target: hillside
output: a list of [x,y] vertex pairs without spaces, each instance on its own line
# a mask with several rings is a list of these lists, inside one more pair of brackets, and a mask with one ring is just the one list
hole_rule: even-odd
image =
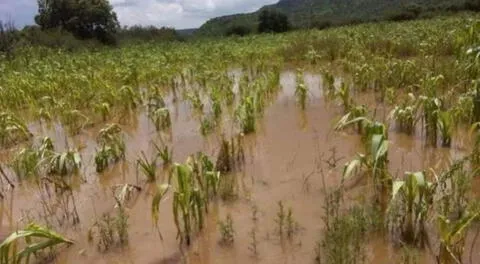
[[240,26],[245,26],[255,32],[258,21],[258,15],[264,8],[275,9],[284,13],[288,16],[293,26],[297,28],[312,27],[312,26],[321,27],[332,25],[338,25],[379,20],[394,19],[404,19],[413,18],[419,15],[425,15],[433,12],[458,10],[463,8],[465,4],[465,0],[281,0],[276,4],[265,6],[253,13],[245,14],[239,14],[213,18],[200,27],[196,34],[206,36],[212,36],[225,35],[231,27]]

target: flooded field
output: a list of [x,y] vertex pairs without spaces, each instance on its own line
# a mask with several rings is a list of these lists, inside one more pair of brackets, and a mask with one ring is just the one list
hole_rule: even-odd
[[78,52],[37,52],[28,50],[10,61],[0,61],[0,237],[0,263],[62,263],[273,263],[358,264],[364,263],[433,264],[480,263],[480,205],[478,172],[480,167],[480,41],[478,17],[465,14],[403,23],[366,24],[350,27],[224,39],[220,41],[203,40],[191,43],[133,45],[116,49]]
[[[8,193],[3,205],[2,235],[33,219],[46,220],[59,231],[76,242],[73,246],[60,251],[54,263],[289,263],[309,263],[314,261],[316,244],[321,240],[325,214],[325,195],[341,184],[344,164],[357,153],[365,151],[360,137],[351,131],[338,132],[333,129],[343,112],[342,107],[324,97],[325,86],[320,74],[304,73],[304,80],[309,94],[305,111],[300,109],[295,96],[296,76],[294,71],[283,71],[280,76],[280,89],[266,108],[263,117],[258,120],[256,133],[243,136],[242,142],[245,159],[243,166],[231,175],[236,179],[230,198],[213,200],[205,217],[204,229],[195,234],[189,247],[179,245],[172,210],[172,193],[167,193],[160,205],[158,232],[150,215],[151,201],[155,191],[155,184],[146,182],[135,162],[143,151],[149,155],[155,152],[154,143],[172,146],[173,162],[184,162],[191,155],[201,151],[211,157],[217,157],[225,133],[236,133],[230,114],[224,114],[222,126],[206,137],[201,136],[195,111],[187,101],[174,100],[172,94],[166,96],[166,107],[171,111],[172,125],[170,131],[158,133],[144,111],[129,117],[117,117],[117,121],[125,132],[126,157],[101,174],[97,173],[93,162],[97,148],[96,137],[103,125],[95,125],[72,137],[58,124],[49,126],[35,121],[29,127],[33,134],[40,138],[47,136],[54,140],[56,149],[67,149],[67,145],[79,148],[83,163],[81,173],[73,179],[73,196],[80,223],[71,227],[57,212],[50,216],[41,201],[47,199],[35,183],[25,182]],[[434,148],[426,146],[420,132],[412,137],[391,128],[389,132],[390,143],[388,168],[395,178],[403,177],[404,171],[420,171],[428,167],[440,172],[469,150],[471,144],[466,135],[454,140],[451,148]],[[126,184],[139,186],[126,206],[128,214],[128,245],[115,248],[106,253],[97,251],[98,245],[89,239],[89,231],[104,213],[115,213],[115,201],[111,189]],[[386,263],[401,256],[401,252],[388,242],[389,237],[382,232],[372,235],[366,241],[368,263]],[[362,180],[346,181],[345,204],[363,203],[370,200],[373,194],[370,182]],[[288,237],[278,234],[278,222],[279,202],[291,209],[296,228],[293,235]],[[229,214],[233,222],[234,242],[230,245],[223,244],[219,224]],[[389,108],[376,102],[373,94],[359,94],[358,101],[369,106],[377,105],[377,115],[389,112]],[[158,182],[167,182],[170,169],[157,166]],[[435,263],[433,257],[422,252],[419,263]],[[234,71],[232,75],[237,87],[242,72]],[[8,160],[10,154],[5,152],[4,159]],[[459,128],[458,133],[466,133]],[[474,251],[480,246],[475,244]]]

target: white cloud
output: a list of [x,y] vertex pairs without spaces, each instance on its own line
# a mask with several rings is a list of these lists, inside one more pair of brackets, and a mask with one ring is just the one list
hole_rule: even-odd
[[[187,28],[198,27],[207,20],[214,17],[231,14],[247,12],[251,12],[266,4],[273,4],[279,0],[109,0],[118,16],[119,20],[122,25],[144,25],[167,26],[178,28]],[[0,0],[0,18],[10,17],[20,26],[33,23],[33,17],[37,11],[36,0]]]
[[198,27],[204,23],[208,19],[219,16],[237,13],[250,12],[254,11],[266,4],[271,4],[279,1],[277,0],[111,0],[117,14],[121,23],[125,25],[134,25],[138,24],[145,25],[168,26],[178,28],[187,28]]

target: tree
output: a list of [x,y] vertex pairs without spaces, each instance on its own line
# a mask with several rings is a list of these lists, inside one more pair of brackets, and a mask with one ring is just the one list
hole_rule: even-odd
[[285,32],[290,29],[290,24],[287,16],[284,14],[274,10],[265,9],[260,13],[259,20],[258,32],[263,33],[274,33]]
[[480,11],[480,0],[467,0],[465,3],[465,8],[468,10],[476,11]]
[[245,25],[237,25],[231,27],[226,31],[226,35],[229,36],[245,36],[251,33],[252,30],[247,26]]
[[95,38],[104,43],[112,43],[114,40],[114,35],[119,26],[116,14],[113,9],[108,0],[37,0],[38,4],[38,14],[35,18],[35,21],[43,30],[57,28],[70,32],[76,37],[82,39],[88,39]]
[[9,21],[4,23],[1,19],[0,21],[0,53],[5,53],[6,57],[9,59],[13,56],[14,48],[17,41],[17,31],[14,26],[13,22]]

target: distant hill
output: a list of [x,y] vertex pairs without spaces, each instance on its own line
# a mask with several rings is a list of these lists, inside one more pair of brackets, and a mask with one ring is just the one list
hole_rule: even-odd
[[258,16],[262,9],[275,9],[286,14],[294,27],[300,28],[311,27],[325,27],[331,25],[338,25],[361,22],[373,21],[390,19],[394,20],[409,19],[434,12],[443,11],[455,11],[463,8],[466,0],[281,0],[276,4],[265,6],[253,13],[232,15],[214,18],[208,21],[196,31],[195,35],[212,36],[224,35],[232,28],[238,26],[248,27],[250,30],[255,31],[258,24]]

